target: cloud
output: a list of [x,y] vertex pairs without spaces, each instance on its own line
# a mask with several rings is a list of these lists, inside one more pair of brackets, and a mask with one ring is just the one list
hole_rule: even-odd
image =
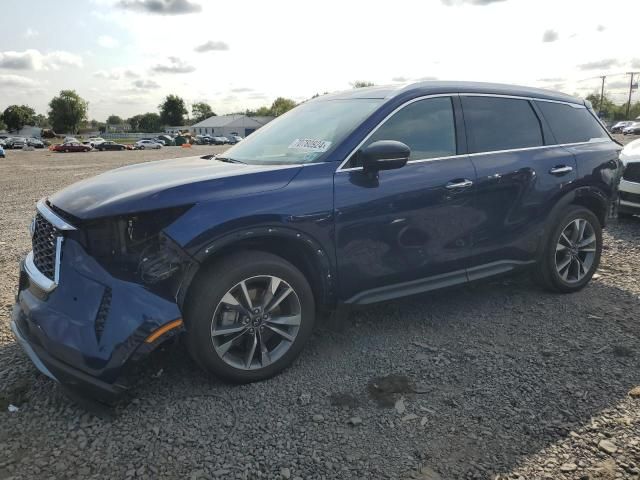
[[159,73],[190,73],[195,71],[195,67],[186,63],[182,59],[173,56],[168,58],[169,60],[169,64],[158,64],[152,67],[152,71]]
[[636,58],[631,60],[631,68],[636,69],[640,69],[640,58]]
[[40,85],[32,79],[22,76],[18,75],[6,74],[0,74],[0,87],[7,87],[27,88],[29,89],[36,88]]
[[97,78],[107,79],[112,80],[118,80],[120,77],[120,73],[117,71],[113,70],[109,71],[104,70],[100,70],[93,73],[93,76]]
[[119,41],[112,37],[107,35],[102,35],[98,37],[97,42],[99,45],[105,48],[114,48],[118,46],[119,45]]
[[25,38],[31,38],[35,37],[39,35],[39,33],[38,31],[31,28],[27,28],[24,35]]
[[116,5],[121,8],[145,13],[163,15],[178,15],[196,13],[202,10],[201,6],[188,0],[120,0]]
[[621,80],[615,80],[617,81],[606,82],[605,87],[607,89],[620,89],[622,88],[627,89],[629,86],[629,81]]
[[152,80],[144,80],[140,79],[133,82],[134,87],[138,88],[139,89],[154,89],[161,88],[159,84]]
[[597,61],[589,62],[584,64],[578,65],[578,68],[582,70],[587,70],[606,69],[610,68],[619,64],[616,58],[611,58],[609,59],[605,59]]
[[239,87],[237,88],[231,89],[231,92],[238,93],[250,92],[254,90],[252,88],[244,87]]
[[400,76],[395,76],[397,77],[393,77],[392,80],[394,82],[405,82],[409,81],[409,79],[408,77]]
[[425,77],[420,77],[415,79],[415,81],[431,81],[438,80],[438,77],[434,76],[423,76]]
[[542,41],[546,43],[554,42],[558,40],[559,36],[556,30],[548,29],[544,32],[543,36]]
[[82,67],[83,63],[80,56],[63,51],[55,51],[50,53],[44,54],[37,50],[33,49],[29,49],[21,52],[11,51],[0,52],[0,68],[18,70],[58,70],[64,67]]
[[444,5],[449,6],[457,6],[465,4],[477,5],[478,6],[483,6],[504,1],[507,0],[441,0]]
[[551,83],[560,83],[565,81],[565,78],[559,77],[550,77],[548,78],[542,78],[537,80],[538,82]]
[[605,26],[601,24],[599,24],[596,28],[597,31],[600,32],[604,32],[602,31],[606,30],[606,26]]
[[211,40],[195,47],[194,51],[201,53],[212,51],[225,51],[230,49],[227,43],[220,41],[211,41]]

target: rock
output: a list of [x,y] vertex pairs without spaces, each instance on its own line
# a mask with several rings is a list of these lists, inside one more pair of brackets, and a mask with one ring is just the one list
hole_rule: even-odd
[[361,418],[356,416],[357,417],[352,417],[346,422],[353,426],[361,425],[362,424],[362,420]]
[[418,415],[412,413],[403,417],[402,420],[404,422],[411,421],[416,419],[419,418]]
[[428,418],[426,417],[422,417],[421,422],[420,420],[420,425],[423,427],[427,424],[428,420]]
[[565,463],[560,466],[560,470],[563,472],[572,472],[578,469],[577,465],[574,463]]
[[406,411],[406,407],[403,398],[399,398],[395,403],[395,409],[398,414],[402,414]]
[[601,440],[598,445],[598,448],[603,451],[609,454],[614,454],[617,450],[618,449],[616,445],[612,442],[608,440]]
[[319,423],[324,421],[324,419],[323,415],[318,414],[314,414],[312,418],[314,422]]
[[633,398],[640,398],[640,386],[636,386],[628,392],[628,395],[632,397]]
[[442,477],[436,472],[430,468],[428,467],[423,467],[419,472],[419,473],[416,478],[420,480],[442,480]]
[[291,475],[290,469],[285,467],[282,467],[280,471],[281,476],[285,479],[290,479]]

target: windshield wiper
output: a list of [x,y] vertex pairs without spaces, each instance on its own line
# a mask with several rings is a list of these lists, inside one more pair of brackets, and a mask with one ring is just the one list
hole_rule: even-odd
[[214,159],[217,160],[224,162],[229,163],[246,164],[247,163],[239,160],[226,157],[215,156]]

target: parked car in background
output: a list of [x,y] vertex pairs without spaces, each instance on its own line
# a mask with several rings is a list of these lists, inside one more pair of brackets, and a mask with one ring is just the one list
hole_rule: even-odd
[[27,145],[36,148],[44,148],[45,146],[44,142],[36,138],[32,137],[27,139]]
[[52,148],[53,151],[60,152],[66,152],[64,153],[73,152],[87,152],[93,149],[90,145],[83,144],[77,141],[67,142],[62,144],[56,145]]
[[337,311],[475,281],[528,268],[547,290],[564,293],[578,292],[588,284],[598,267],[603,244],[602,234],[621,173],[620,148],[597,119],[589,103],[564,94],[524,87],[464,82],[423,82],[414,85],[351,90],[306,101],[219,156],[185,158],[127,166],[75,184],[37,202],[31,251],[22,264],[16,305],[12,312],[11,329],[36,366],[49,377],[106,401],[126,389],[121,379],[131,365],[175,335],[184,334],[185,346],[198,365],[215,376],[240,384],[272,378],[293,362],[312,334],[317,311]]
[[175,146],[175,142],[173,138],[171,136],[167,135],[159,135],[155,140],[162,144],[164,146]]
[[158,149],[163,148],[161,144],[155,141],[148,139],[142,139],[144,140],[140,140],[135,143],[135,148],[138,149],[142,150],[147,149]]
[[640,134],[640,122],[632,122],[631,124],[625,127],[624,127],[622,131],[624,135],[635,134]]
[[619,121],[612,126],[610,130],[613,133],[622,133],[622,130],[626,127],[630,125],[634,121]]
[[624,147],[619,155],[624,167],[623,175],[619,185],[619,193],[618,216],[624,218],[640,213],[640,139],[631,142]]
[[219,137],[223,145],[224,144],[229,144],[231,143],[229,138],[225,136],[221,136]]
[[235,144],[243,140],[243,138],[239,136],[230,136],[229,139],[229,143],[231,144]]
[[4,145],[0,144],[0,158],[5,158],[5,149],[4,151],[3,146]]
[[211,138],[211,143],[215,145],[221,145],[225,144],[225,139],[222,137],[218,136],[214,136],[212,137]]
[[91,146],[95,148],[96,146],[105,142],[105,141],[103,138],[99,137],[91,137],[85,142],[82,143],[87,143],[91,145]]
[[8,149],[20,149],[24,147],[27,143],[26,138],[22,137],[9,137],[5,142],[5,148]]
[[79,140],[74,137],[68,136],[64,138],[62,143],[64,144],[65,143],[78,142],[79,144]]
[[105,141],[93,147],[97,150],[102,151],[117,151],[126,150],[128,146],[111,141]]

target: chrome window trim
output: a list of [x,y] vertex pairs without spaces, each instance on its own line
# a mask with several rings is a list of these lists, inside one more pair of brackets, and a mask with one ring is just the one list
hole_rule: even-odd
[[56,229],[66,231],[76,230],[76,228],[54,213],[47,205],[44,198],[37,202],[36,207],[37,211],[48,221],[53,225]]
[[[345,172],[349,172],[363,170],[363,167],[357,167],[343,168],[358,149],[393,115],[406,106],[418,101],[432,98],[462,96],[475,96],[505,98],[518,99],[530,101],[540,101],[552,103],[566,104],[575,108],[587,108],[583,105],[569,102],[532,97],[497,94],[471,93],[455,93],[450,93],[427,95],[414,98],[400,105],[378,123],[372,131],[349,153],[336,170],[336,173]],[[548,148],[565,147],[597,143],[602,143],[612,141],[610,138],[603,138],[590,141],[562,144],[544,145],[540,146],[471,153],[430,158],[409,160],[406,164],[420,163],[450,159],[460,157],[470,157],[494,154],[515,152]]]

